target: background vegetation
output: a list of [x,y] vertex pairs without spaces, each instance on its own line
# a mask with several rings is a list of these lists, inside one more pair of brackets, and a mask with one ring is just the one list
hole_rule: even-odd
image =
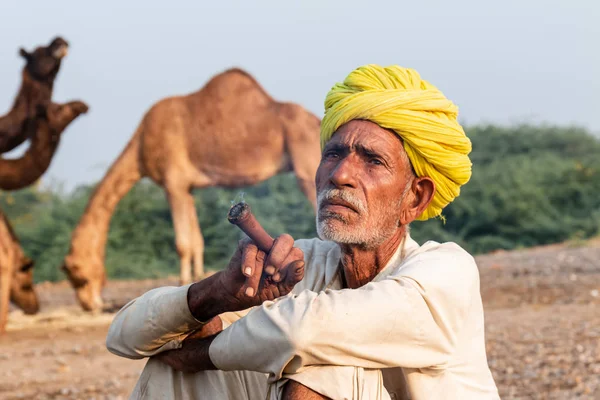
[[[413,223],[412,236],[421,243],[427,240],[455,241],[474,254],[499,249],[511,249],[591,237],[600,233],[600,140],[582,128],[569,127],[520,125],[511,127],[475,126],[466,129],[473,143],[473,176],[458,198],[445,210],[446,224],[438,220]],[[209,269],[218,269],[224,266],[241,235],[239,230],[227,222],[226,215],[232,201],[243,191],[260,221],[273,236],[286,232],[297,238],[315,236],[314,214],[308,202],[297,187],[293,175],[282,175],[256,186],[238,189],[209,188],[197,191],[195,195],[199,218],[206,245],[205,261]],[[179,274],[170,212],[163,191],[149,181],[142,181],[120,203],[112,219],[108,243],[106,264],[109,278],[143,278]],[[93,186],[81,186],[69,194],[55,186],[44,189],[33,187],[15,192],[0,192],[0,205],[14,225],[27,255],[36,260],[36,281],[64,279],[59,267],[68,249],[71,232],[82,214]]]

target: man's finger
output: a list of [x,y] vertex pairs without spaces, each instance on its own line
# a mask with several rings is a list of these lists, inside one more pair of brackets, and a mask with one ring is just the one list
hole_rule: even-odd
[[243,251],[248,242],[243,239],[238,242],[238,245],[233,256],[231,257],[230,261],[230,265],[236,265],[239,263],[241,264],[242,257],[243,253]]
[[303,279],[304,276],[305,264],[304,260],[298,260],[291,263],[286,269],[287,269],[285,277],[285,283],[291,287],[292,287]]
[[[258,250],[257,246],[252,243],[247,245],[244,249],[242,257],[242,272],[247,276],[244,288],[244,294],[248,297],[254,297],[258,290],[263,269],[263,265],[262,261],[264,258],[264,253]],[[249,275],[246,273],[250,271]],[[262,262],[257,262],[259,260]]]
[[284,266],[283,262],[293,247],[294,243],[294,239],[290,235],[286,234],[283,234],[276,238],[265,263],[265,273],[269,275],[274,275],[278,269]]
[[255,269],[254,262],[258,250],[257,246],[253,243],[246,243],[244,247],[241,248],[241,263],[240,261],[241,272],[247,277],[251,277],[253,273],[254,267]]
[[297,248],[293,248],[289,253],[285,259],[281,264],[283,267],[278,270],[273,276],[273,281],[278,282],[284,281],[291,266],[294,261],[300,260],[304,260],[304,255],[301,249]]

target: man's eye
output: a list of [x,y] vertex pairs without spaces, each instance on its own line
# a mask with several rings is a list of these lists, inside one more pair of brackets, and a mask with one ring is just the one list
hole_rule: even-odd
[[372,158],[371,160],[370,158],[370,163],[376,165],[383,165],[383,162],[380,160],[376,158]]
[[324,154],[325,158],[330,159],[335,159],[339,158],[339,155],[335,152],[331,151],[333,152],[328,152]]

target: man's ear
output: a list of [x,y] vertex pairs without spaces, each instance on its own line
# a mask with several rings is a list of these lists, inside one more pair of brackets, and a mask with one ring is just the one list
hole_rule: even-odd
[[31,57],[31,54],[27,52],[24,48],[20,48],[19,51],[19,55],[27,60],[28,62]]
[[400,222],[402,225],[406,225],[412,222],[420,216],[428,207],[432,200],[436,190],[435,182],[430,177],[420,177],[413,180],[409,193],[407,195],[407,200],[401,214]]

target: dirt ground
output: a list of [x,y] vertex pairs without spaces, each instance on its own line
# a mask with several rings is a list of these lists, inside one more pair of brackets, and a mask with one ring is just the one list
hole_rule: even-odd
[[[600,248],[600,240],[582,245],[559,245],[513,252],[503,252],[477,257],[481,275],[481,290],[485,307],[488,359],[503,399],[600,399]],[[122,359],[109,353],[104,344],[107,329],[114,314],[107,312],[94,316],[84,313],[76,306],[73,292],[65,282],[54,284],[45,283],[37,286],[44,310],[36,316],[25,316],[15,309],[10,315],[7,335],[0,337],[0,399],[127,399],[146,362]],[[153,287],[176,284],[175,278],[152,281],[110,281],[104,295],[113,310]]]

